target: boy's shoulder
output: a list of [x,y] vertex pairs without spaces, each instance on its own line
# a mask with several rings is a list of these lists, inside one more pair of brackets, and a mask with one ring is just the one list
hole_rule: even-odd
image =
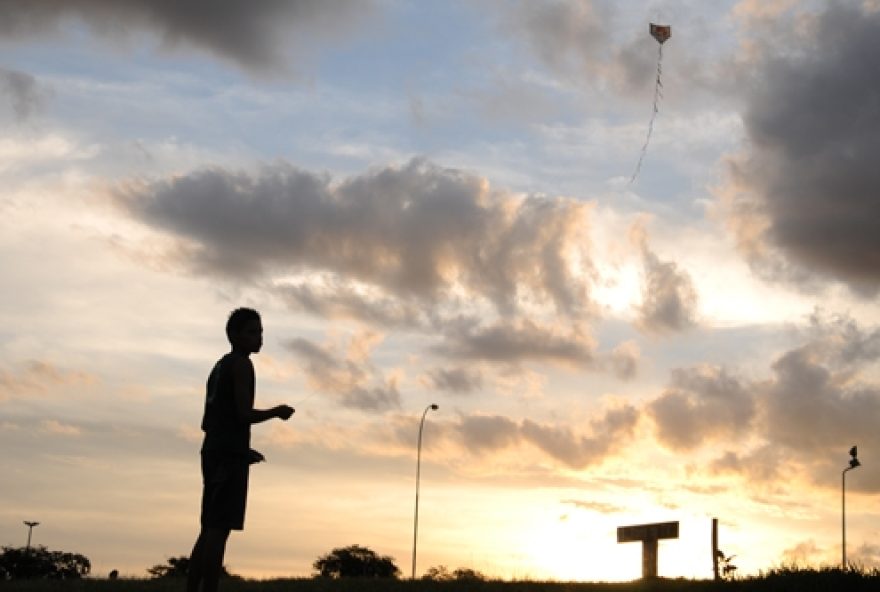
[[252,373],[254,372],[254,368],[253,363],[249,356],[235,352],[229,352],[223,359],[225,364],[227,364],[231,371],[235,373],[241,372]]

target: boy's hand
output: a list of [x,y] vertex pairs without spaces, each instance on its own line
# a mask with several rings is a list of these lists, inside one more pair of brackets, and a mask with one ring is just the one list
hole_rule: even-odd
[[280,405],[275,408],[275,413],[277,417],[285,421],[289,419],[295,411],[293,408],[287,405]]
[[265,457],[260,452],[253,449],[249,449],[249,464],[253,464],[265,461]]

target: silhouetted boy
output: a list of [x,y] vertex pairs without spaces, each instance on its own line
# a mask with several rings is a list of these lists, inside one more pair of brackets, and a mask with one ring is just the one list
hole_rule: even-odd
[[250,464],[265,460],[262,454],[250,448],[250,425],[274,418],[289,419],[295,410],[287,405],[280,405],[266,410],[254,409],[255,387],[255,373],[249,355],[261,351],[263,330],[259,313],[249,308],[239,308],[231,313],[225,329],[233,350],[217,362],[208,378],[204,414],[201,426],[205,434],[201,451],[203,486],[201,513],[201,530],[191,553],[187,582],[187,592],[198,592],[201,583],[203,592],[213,592],[217,590],[227,540],[231,530],[243,530]]

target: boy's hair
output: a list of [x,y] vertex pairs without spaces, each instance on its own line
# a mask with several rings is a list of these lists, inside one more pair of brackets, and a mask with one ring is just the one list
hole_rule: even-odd
[[239,333],[247,322],[262,320],[259,314],[256,310],[249,308],[241,307],[231,312],[226,325],[226,331],[227,337],[231,343],[234,336]]

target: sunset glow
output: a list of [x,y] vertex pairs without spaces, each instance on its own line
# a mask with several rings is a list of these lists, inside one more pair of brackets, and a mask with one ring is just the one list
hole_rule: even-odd
[[[254,578],[310,576],[315,559],[335,548],[359,543],[393,559],[407,578],[411,563],[418,428],[426,405],[420,478],[418,573],[440,564],[504,579],[622,581],[641,577],[641,544],[617,542],[617,527],[678,520],[680,535],[659,543],[659,573],[667,577],[712,578],[711,523],[719,519],[719,547],[745,575],[783,564],[838,565],[841,558],[841,473],[855,444],[863,465],[846,475],[848,560],[867,568],[880,567],[880,306],[880,180],[877,167],[880,19],[877,2],[638,0],[222,2],[208,19],[184,3],[67,1],[64,5],[1,1],[0,122],[0,262],[4,294],[0,307],[0,546],[25,546],[29,520],[35,545],[86,554],[99,578],[112,571],[145,578],[147,567],[189,552],[199,528],[201,418],[208,372],[228,348],[223,326],[231,309],[248,305],[261,311],[265,344],[255,360],[258,407],[292,404],[293,419],[254,426],[252,443],[268,460],[251,471],[245,531],[231,535],[226,562],[232,572]],[[658,54],[649,23],[672,26],[662,54],[663,92],[640,172],[630,183],[652,110]]]

